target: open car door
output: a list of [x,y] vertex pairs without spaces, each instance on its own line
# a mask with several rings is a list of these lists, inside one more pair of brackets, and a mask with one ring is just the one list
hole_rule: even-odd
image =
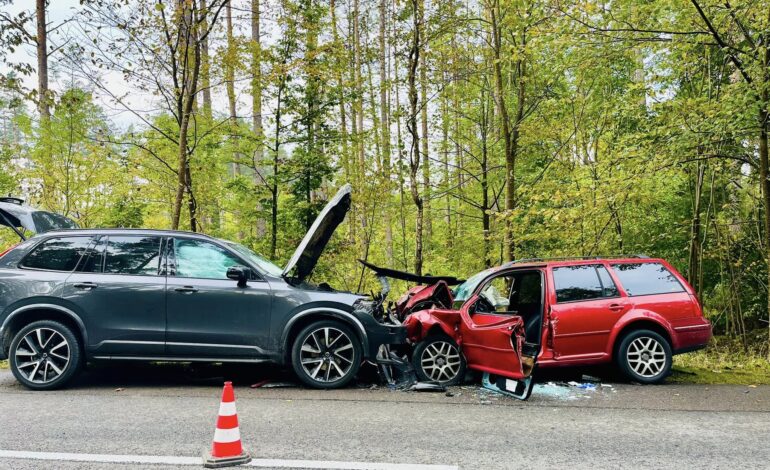
[[526,351],[524,323],[521,317],[514,315],[503,315],[495,313],[474,312],[478,299],[477,294],[464,304],[460,311],[461,320],[459,324],[460,344],[469,368],[484,372],[484,381],[500,391],[525,401],[531,393],[532,383],[531,376],[537,354]]

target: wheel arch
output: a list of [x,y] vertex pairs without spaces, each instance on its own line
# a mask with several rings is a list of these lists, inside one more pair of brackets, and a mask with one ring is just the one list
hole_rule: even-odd
[[1,334],[3,353],[7,353],[10,347],[12,340],[16,333],[30,323],[41,320],[48,320],[57,321],[71,328],[79,341],[83,352],[87,343],[87,335],[85,326],[82,320],[76,313],[69,309],[55,304],[30,304],[18,308],[8,315],[0,328]]
[[610,349],[608,352],[613,360],[617,357],[618,348],[624,337],[633,331],[643,329],[649,330],[660,334],[668,343],[671,349],[674,350],[673,336],[669,327],[663,322],[647,317],[631,319],[615,330],[609,343]]
[[322,307],[305,310],[293,316],[287,323],[284,328],[281,341],[283,348],[283,353],[281,356],[282,365],[291,363],[291,352],[293,343],[300,331],[312,323],[324,320],[332,320],[339,321],[352,329],[361,343],[362,347],[362,353],[365,358],[368,356],[369,346],[368,336],[362,323],[352,314],[343,310],[329,307]]

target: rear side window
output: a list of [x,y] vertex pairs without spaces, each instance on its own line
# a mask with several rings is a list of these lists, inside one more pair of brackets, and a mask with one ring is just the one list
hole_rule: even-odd
[[135,275],[158,275],[159,271],[161,238],[157,237],[135,236],[109,236],[106,246],[103,273]]
[[556,290],[557,302],[566,302],[586,300],[618,296],[618,291],[614,283],[611,279],[605,267],[601,265],[582,265],[580,266],[570,266],[554,268],[553,271],[554,281]]
[[30,252],[22,261],[21,266],[25,268],[53,271],[69,272],[74,270],[82,256],[86,253],[91,242],[91,237],[80,236],[82,237],[62,237],[54,238],[44,241]]
[[620,282],[628,295],[632,296],[684,292],[684,288],[670,271],[666,267],[659,263],[632,263],[630,264],[614,264],[612,266]]

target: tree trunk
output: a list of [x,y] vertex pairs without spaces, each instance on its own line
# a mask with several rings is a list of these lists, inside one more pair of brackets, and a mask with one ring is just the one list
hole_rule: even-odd
[[392,223],[390,213],[391,179],[391,157],[390,122],[388,92],[389,78],[386,70],[387,54],[386,28],[387,10],[386,0],[380,0],[379,9],[379,45],[380,49],[379,66],[380,85],[379,89],[382,160],[382,176],[384,187],[384,197],[381,202],[384,217],[385,233],[385,249],[388,266],[393,266],[393,242]]
[[412,41],[409,52],[408,75],[408,98],[410,106],[407,127],[411,137],[410,162],[410,182],[412,199],[417,209],[415,233],[415,249],[414,270],[417,275],[422,275],[423,259],[423,201],[419,191],[417,177],[421,161],[420,154],[420,139],[417,124],[418,105],[417,78],[417,71],[420,57],[421,37],[421,23],[419,19],[419,7],[418,0],[412,0],[413,30]]
[[48,85],[48,63],[47,40],[46,9],[46,0],[36,0],[36,7],[37,29],[36,39],[38,70],[38,106],[41,122],[46,121],[50,118],[50,101]]
[[[209,44],[208,39],[208,34],[201,41],[201,75],[202,101],[203,114],[207,119],[211,119],[212,106],[210,74]],[[208,24],[206,11],[206,0],[200,0],[200,4],[199,8],[202,12],[201,28],[205,31],[209,28]]]
[[[234,87],[236,53],[233,33],[232,10],[231,1],[227,1],[225,6],[226,26],[226,41],[227,39],[226,57],[224,61],[224,76],[228,100],[230,123],[230,131],[233,143],[237,143],[237,120],[236,99]],[[233,175],[240,174],[239,164],[236,162],[231,163],[231,171]],[[233,155],[237,158],[238,154],[235,151]]]
[[697,165],[693,191],[693,208],[691,226],[691,232],[689,249],[688,280],[698,296],[701,296],[701,287],[699,283],[701,268],[701,261],[700,257],[701,251],[701,212],[702,190],[705,173],[705,162],[699,161]]
[[[429,149],[428,114],[428,104],[427,93],[428,83],[426,61],[426,47],[422,43],[419,60],[420,76],[420,114],[421,118],[422,146],[421,151],[422,155],[422,166],[424,218],[424,238],[428,246],[429,251],[432,235],[431,196],[431,169]],[[420,36],[424,35],[425,21],[425,0],[420,0],[419,5],[419,18],[420,26],[423,30]]]

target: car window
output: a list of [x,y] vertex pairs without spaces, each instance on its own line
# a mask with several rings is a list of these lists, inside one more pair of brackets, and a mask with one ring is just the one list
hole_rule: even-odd
[[240,259],[223,248],[211,243],[199,240],[181,239],[176,239],[174,243],[174,251],[176,268],[175,273],[176,277],[211,279],[227,279],[226,273],[229,267],[244,265]]
[[597,266],[596,269],[599,276],[603,291],[603,297],[615,297],[619,296],[619,292],[607,269],[603,266]]
[[529,272],[517,277],[518,286],[514,286],[514,290],[518,290],[518,304],[540,304],[541,300],[541,283],[540,273],[536,272]]
[[659,263],[626,263],[622,264],[613,264],[612,267],[625,291],[630,296],[658,294],[680,292],[684,292],[684,288],[676,278],[666,267]]
[[88,253],[81,262],[78,269],[79,272],[92,273],[101,273],[104,266],[104,254],[108,237],[102,236],[96,244]]
[[513,276],[500,276],[492,279],[483,287],[481,294],[485,300],[492,304],[496,312],[501,313],[509,311],[511,289],[513,284]]
[[28,254],[23,260],[21,265],[26,268],[56,271],[69,272],[74,270],[82,256],[86,253],[93,237],[82,236],[77,237],[59,237],[50,239],[41,243]]
[[105,250],[104,273],[135,275],[158,275],[159,267],[161,238],[150,236],[109,236]]
[[553,274],[556,291],[557,302],[565,302],[587,300],[605,297],[603,287],[596,269],[603,267],[594,265],[581,265],[579,266],[569,266],[553,268]]

